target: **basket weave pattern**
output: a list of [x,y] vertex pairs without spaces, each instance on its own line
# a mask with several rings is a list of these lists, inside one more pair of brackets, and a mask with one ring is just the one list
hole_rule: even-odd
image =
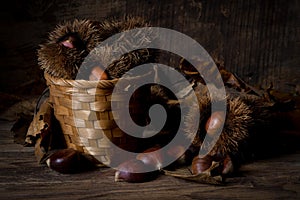
[[136,139],[127,135],[117,126],[115,120],[119,120],[112,115],[111,106],[111,98],[114,87],[118,79],[112,80],[91,81],[81,80],[68,80],[55,78],[46,73],[45,74],[45,78],[50,89],[50,101],[54,109],[54,115],[60,124],[68,147],[93,156],[98,160],[104,164],[111,164],[112,155],[112,149],[111,142],[123,149],[135,151],[136,147]]

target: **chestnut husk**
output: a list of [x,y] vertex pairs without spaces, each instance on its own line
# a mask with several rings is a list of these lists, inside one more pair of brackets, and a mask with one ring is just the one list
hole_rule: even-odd
[[118,166],[118,169],[115,173],[115,181],[117,182],[124,181],[134,183],[138,183],[145,182],[153,180],[158,177],[159,173],[159,170],[157,170],[146,172],[137,172],[140,171],[147,171],[147,168],[149,168],[149,165],[145,164],[143,161],[135,159],[133,159],[123,163]]
[[60,173],[67,174],[79,173],[81,172],[88,171],[93,169],[97,166],[95,162],[90,158],[89,158],[81,153],[71,148],[67,148],[69,149],[65,149],[59,150],[55,152],[49,156],[46,162],[49,167],[54,170]]

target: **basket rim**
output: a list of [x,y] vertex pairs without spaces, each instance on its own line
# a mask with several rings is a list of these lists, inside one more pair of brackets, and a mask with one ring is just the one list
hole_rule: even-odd
[[48,85],[51,84],[66,87],[74,87],[82,89],[91,88],[111,88],[115,86],[119,79],[105,80],[92,81],[86,80],[75,80],[69,79],[59,78],[52,76],[46,72],[44,72],[44,76],[46,80]]
[[145,74],[138,77],[132,77],[123,79],[122,77],[120,78],[111,79],[105,80],[98,80],[94,81],[84,80],[76,80],[60,78],[57,78],[51,75],[46,72],[44,72],[44,76],[47,82],[47,85],[55,85],[65,87],[74,87],[78,89],[87,89],[94,88],[103,89],[107,89],[114,88],[117,82],[121,79],[124,81],[125,80],[127,80],[127,82],[138,79],[143,80],[144,77],[153,76],[156,74],[152,71],[150,71]]

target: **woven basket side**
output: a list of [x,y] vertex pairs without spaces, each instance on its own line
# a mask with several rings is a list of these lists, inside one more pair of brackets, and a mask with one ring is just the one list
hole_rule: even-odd
[[[59,121],[63,131],[67,146],[76,150],[92,155],[101,162],[105,164],[110,164],[113,154],[111,142],[123,149],[134,151],[136,148],[137,142],[135,138],[129,136],[119,129],[116,123],[111,110],[111,97],[116,80],[100,82],[96,84],[94,82],[58,79],[52,77],[46,74],[45,77],[50,90],[50,101],[52,102],[54,109],[54,114],[58,121]],[[119,99],[121,102],[122,98]]]

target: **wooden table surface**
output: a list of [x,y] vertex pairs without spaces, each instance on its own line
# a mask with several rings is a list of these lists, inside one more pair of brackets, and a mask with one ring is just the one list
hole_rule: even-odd
[[258,161],[244,165],[241,169],[241,175],[237,177],[227,179],[225,186],[218,186],[195,183],[182,180],[167,176],[161,176],[156,180],[150,182],[137,184],[121,182],[114,182],[114,170],[107,168],[80,174],[64,175],[51,170],[47,167],[38,164],[35,159],[33,147],[24,147],[13,142],[13,134],[9,131],[13,123],[11,122],[0,121],[0,199],[31,199],[86,199],[90,200],[97,199],[131,199],[219,199],[300,199],[300,151],[296,152]]

